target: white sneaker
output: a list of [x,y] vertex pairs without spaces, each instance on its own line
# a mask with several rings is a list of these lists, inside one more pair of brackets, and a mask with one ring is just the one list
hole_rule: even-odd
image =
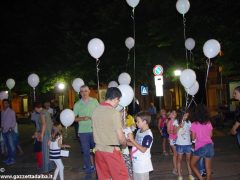
[[182,176],[178,176],[178,180],[183,180],[183,177]]
[[194,176],[190,175],[189,176],[189,180],[195,180]]
[[173,169],[172,174],[177,175],[178,175],[178,174],[177,170]]

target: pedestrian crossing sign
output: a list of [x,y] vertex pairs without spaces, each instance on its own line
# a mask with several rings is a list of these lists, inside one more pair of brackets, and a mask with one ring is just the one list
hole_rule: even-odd
[[141,95],[148,95],[148,86],[141,85]]

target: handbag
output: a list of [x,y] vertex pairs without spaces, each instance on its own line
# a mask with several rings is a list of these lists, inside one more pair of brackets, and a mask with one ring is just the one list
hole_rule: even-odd
[[61,149],[60,154],[60,156],[65,157],[69,157],[69,150],[63,149]]

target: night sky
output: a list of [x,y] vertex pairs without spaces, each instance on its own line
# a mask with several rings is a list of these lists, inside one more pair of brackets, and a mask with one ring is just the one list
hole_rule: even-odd
[[[6,80],[11,77],[18,82],[25,81],[30,73],[34,72],[42,76],[49,77],[66,72],[70,72],[71,76],[80,77],[88,81],[95,81],[95,61],[89,54],[87,50],[87,44],[93,38],[98,37],[105,43],[105,51],[103,55],[100,59],[100,79],[103,83],[112,80],[117,80],[117,75],[126,70],[126,62],[128,50],[125,46],[124,42],[126,38],[133,35],[133,22],[131,16],[132,7],[128,6],[125,0],[58,1],[54,0],[48,1],[44,0],[26,1],[5,1],[1,3],[0,12],[0,37],[0,48],[1,70],[0,76],[1,86],[5,86]],[[175,6],[176,1],[162,0],[141,0],[135,10],[136,40],[136,72],[138,75],[138,81],[149,81],[149,77],[152,76],[152,69],[155,64],[162,64],[166,70],[178,64],[185,64],[185,56],[182,15],[178,13]],[[213,38],[218,40],[221,44],[224,56],[215,58],[214,63],[222,64],[231,72],[236,73],[235,68],[239,67],[240,27],[239,14],[240,1],[236,0],[190,0],[190,9],[185,16],[186,20],[186,31],[187,37],[191,37],[195,39],[197,47],[193,50],[195,61],[192,66],[197,68],[205,65],[202,47],[205,41]],[[132,61],[133,53],[130,52],[131,58],[129,64],[129,73],[132,74]]]

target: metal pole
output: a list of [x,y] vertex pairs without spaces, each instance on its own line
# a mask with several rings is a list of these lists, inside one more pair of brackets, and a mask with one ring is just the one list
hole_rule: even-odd
[[161,95],[159,98],[159,107],[161,111]]

